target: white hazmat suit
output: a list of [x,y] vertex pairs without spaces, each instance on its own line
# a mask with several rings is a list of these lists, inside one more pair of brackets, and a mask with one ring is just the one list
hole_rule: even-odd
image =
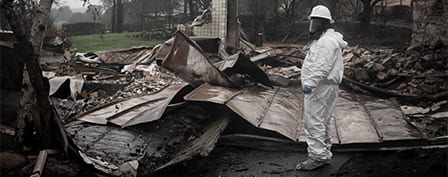
[[301,71],[301,75],[302,87],[309,87],[312,91],[304,96],[304,113],[306,141],[308,145],[308,158],[319,161],[329,161],[333,154],[330,152],[331,140],[330,124],[335,110],[336,102],[338,95],[338,86],[341,82],[343,77],[343,68],[342,49],[347,47],[347,42],[343,40],[343,35],[331,28],[324,32],[318,40],[314,40],[311,44],[304,61]]

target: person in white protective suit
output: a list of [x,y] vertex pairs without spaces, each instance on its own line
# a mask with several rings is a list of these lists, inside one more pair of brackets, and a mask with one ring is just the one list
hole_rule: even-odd
[[341,82],[343,77],[343,70],[342,49],[347,46],[347,42],[343,40],[343,35],[333,29],[331,24],[334,23],[328,8],[319,4],[313,8],[310,17],[310,26],[309,30],[311,35],[314,39],[309,46],[301,71],[301,79],[304,96],[304,114],[306,141],[308,146],[308,158],[304,161],[297,164],[296,169],[301,170],[313,170],[324,165],[329,164],[332,154],[330,150],[331,146],[331,137],[330,124],[335,110],[336,102],[338,95],[338,86]]

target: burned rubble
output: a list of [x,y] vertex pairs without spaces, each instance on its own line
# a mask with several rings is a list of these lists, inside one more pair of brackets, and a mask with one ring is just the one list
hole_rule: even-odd
[[[202,49],[200,44],[205,40],[190,38],[179,31],[174,37],[152,53],[130,55],[128,50],[113,51],[113,55],[120,56],[119,51],[126,53],[118,60],[108,64],[104,59],[100,64],[75,59],[58,67],[46,64],[51,76],[56,77],[67,73],[83,76],[84,86],[70,98],[51,98],[64,124],[67,135],[71,140],[78,156],[85,163],[104,173],[114,176],[138,176],[151,174],[198,156],[207,156],[211,151],[231,120],[243,118],[253,126],[282,134],[273,138],[275,142],[293,147],[300,146],[293,141],[304,142],[301,122],[294,119],[284,119],[280,125],[270,118],[291,117],[302,114],[291,107],[300,108],[300,96],[288,102],[284,102],[293,95],[301,95],[298,91],[301,65],[306,52],[299,46],[272,46],[256,50],[249,56],[242,53],[231,55],[220,55],[218,50]],[[402,139],[421,139],[428,136],[437,137],[443,134],[443,127],[436,127],[437,131],[426,130],[433,122],[412,123],[408,129],[400,126],[408,124],[396,104],[383,100],[353,95],[343,92],[340,100],[344,103],[340,109],[350,112],[339,111],[336,120],[332,131],[337,132],[334,138],[335,148],[356,147],[349,144],[358,143],[393,142]],[[391,49],[380,49],[373,51],[358,46],[345,50],[344,59],[347,79],[362,85],[348,84],[350,89],[372,94],[370,88],[377,87],[399,95],[416,95],[417,91],[393,86],[405,83],[406,79],[396,79],[390,74],[382,80],[376,76],[380,73],[393,74],[409,79],[422,79],[411,74],[419,71],[410,69],[410,64],[399,64],[407,54],[396,53]],[[442,101],[427,109],[403,105],[401,109],[410,119],[435,112],[431,119],[446,120],[443,107],[448,103]],[[248,146],[240,141],[266,141],[265,137],[241,136],[237,134],[224,136],[223,142],[231,145]],[[401,117],[400,123],[396,123],[393,132],[378,115],[387,109],[390,114],[384,118],[391,117]],[[359,137],[348,127],[352,125],[363,127],[367,131]],[[274,108],[289,105],[292,112],[286,111],[282,117]],[[435,68],[433,72],[439,79],[446,69]],[[56,87],[59,90],[71,93],[71,80],[68,87]],[[365,70],[367,78],[359,78],[358,70]],[[197,60],[196,65],[183,65],[193,58]],[[426,83],[443,85],[442,79]],[[396,82],[388,85],[371,85],[389,81]],[[193,56],[182,54],[188,50],[193,50]],[[395,131],[401,131],[402,137],[397,137]],[[376,121],[375,127],[369,124],[371,120]],[[210,71],[215,71],[215,77],[210,77]],[[360,113],[359,115],[351,115],[350,111]],[[261,144],[258,148],[270,149]],[[108,84],[118,88],[107,88]],[[112,55],[97,54],[104,57]],[[352,104],[350,108],[341,108]],[[173,62],[180,63],[173,66]],[[214,58],[212,63],[210,57]]]
[[[287,150],[300,147],[304,140],[301,121],[299,84],[300,70],[305,54],[301,46],[296,45],[284,46],[271,46],[255,50],[249,55],[242,52],[232,55],[220,55],[218,48],[207,45],[207,49],[201,49],[204,41],[217,44],[214,40],[191,38],[179,32],[164,47],[154,50],[145,47],[133,48],[95,54],[99,57],[106,57],[98,63],[69,56],[67,61],[60,63],[44,62],[45,74],[50,80],[52,92],[51,99],[62,122],[70,142],[70,148],[83,163],[91,165],[100,172],[114,176],[139,176],[153,174],[187,160],[200,156],[207,156],[214,148],[216,142],[223,136],[222,143],[235,146],[248,146],[247,142],[253,142],[261,149],[273,149],[265,143],[278,144]],[[342,92],[340,110],[337,115],[333,129],[335,150],[347,148],[364,148],[350,145],[355,143],[384,143],[370,146],[370,148],[379,148],[395,141],[401,142],[405,147],[407,141],[424,139],[424,137],[439,137],[446,134],[446,126],[439,123],[446,121],[446,100],[430,104],[424,101],[398,107],[394,102]],[[436,94],[446,90],[445,74],[447,65],[440,65],[425,72],[412,68],[418,62],[441,62],[435,59],[427,60],[417,57],[413,62],[406,64],[411,55],[395,52],[391,49],[379,49],[371,50],[359,47],[345,49],[344,57],[347,80],[353,81],[345,85],[349,89],[385,98],[416,98],[423,94]],[[229,125],[229,121],[236,119],[245,121],[250,126],[276,134],[275,138],[251,134],[234,132],[228,135],[221,135]],[[439,88],[428,91],[416,91],[420,87],[412,87],[412,83],[416,81]],[[395,93],[388,97],[378,95],[373,88],[380,88],[384,92]],[[363,127],[365,133],[359,134],[351,126]],[[194,50],[194,56],[181,54],[187,50]],[[360,78],[358,71],[364,69],[366,78]],[[198,61],[193,65],[186,64],[193,58]],[[382,71],[387,76],[382,80],[378,77]],[[218,77],[209,77],[212,69]],[[391,130],[391,122],[395,122],[393,130]],[[107,60],[114,55],[115,60]],[[407,123],[409,117],[413,124]],[[390,118],[399,118],[398,122]],[[431,67],[430,63],[422,66]],[[185,65],[171,63],[178,62]],[[405,83],[406,87],[399,87]],[[434,81],[427,82],[428,78]],[[436,56],[443,55],[439,52]]]
[[395,93],[404,95],[415,96],[431,95],[446,92],[448,88],[445,82],[448,76],[447,60],[448,54],[446,50],[442,49],[422,49],[410,48],[407,53],[401,52],[397,52],[392,49],[380,49],[370,50],[365,48],[355,47],[346,51],[344,59],[346,70],[346,76],[371,86],[383,88]]
[[[300,79],[301,68],[308,50],[304,40],[312,40],[307,31],[308,22],[303,15],[311,2],[281,1],[267,11],[267,2],[214,0],[200,5],[196,1],[183,2],[184,13],[180,10],[182,2],[169,3],[171,10],[158,9],[156,4],[133,1],[114,1],[112,7],[95,6],[87,0],[88,12],[93,14],[94,22],[107,13],[112,19],[110,36],[125,36],[149,44],[152,39],[167,40],[161,44],[83,53],[74,48],[69,48],[68,33],[53,26],[46,27],[52,1],[41,0],[36,18],[33,11],[29,16],[34,22],[30,23],[31,33],[21,27],[19,10],[35,11],[35,5],[19,6],[27,1],[2,1],[2,17],[6,15],[8,23],[0,28],[2,103],[0,174],[10,176],[127,176],[333,176],[374,176],[392,174],[403,169],[411,176],[421,176],[446,174],[446,149],[448,145],[448,56],[446,32],[446,3],[438,0],[411,0],[414,7],[398,7],[404,11],[414,8],[414,24],[410,28],[410,21],[387,22],[388,1],[375,1],[371,11],[377,16],[371,21],[367,16],[365,4],[356,2],[356,9],[336,9],[349,4],[342,1],[330,6],[336,22],[333,27],[353,46],[343,49],[344,77],[338,95],[335,114],[330,123],[332,161],[328,166],[313,172],[302,172],[294,169],[294,163],[306,157],[304,102]],[[136,9],[146,5],[154,6],[156,19],[136,11],[138,18],[128,18],[129,5]],[[97,22],[101,40],[110,35],[107,26]],[[205,11],[191,23],[186,21],[200,10]],[[355,26],[358,20],[360,24],[359,34],[347,29]],[[262,43],[266,40],[283,38],[282,43]],[[377,18],[379,11],[384,15],[382,25]],[[364,29],[366,19],[375,26]],[[384,47],[392,44],[403,45],[398,48]],[[423,166],[411,166],[418,161]],[[254,28],[246,32],[248,24]],[[408,46],[412,31],[412,45]],[[377,43],[382,47],[368,46]],[[362,161],[371,158],[374,162]],[[283,44],[288,42],[301,44]]]

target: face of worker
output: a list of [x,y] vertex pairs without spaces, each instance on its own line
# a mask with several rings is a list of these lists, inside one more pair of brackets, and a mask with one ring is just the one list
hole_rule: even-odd
[[310,22],[309,31],[312,34],[323,30],[325,22],[327,21],[327,19],[319,18],[311,18]]

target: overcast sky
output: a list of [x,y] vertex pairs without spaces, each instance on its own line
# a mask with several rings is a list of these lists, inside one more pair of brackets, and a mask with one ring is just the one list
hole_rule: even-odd
[[[67,5],[68,6],[73,10],[71,11],[77,12],[81,11],[85,11],[87,8],[86,9],[87,3],[83,8],[83,1],[81,0],[61,0],[57,6],[59,6],[58,7]],[[89,0],[90,3],[94,5],[100,5],[101,3],[101,1],[99,0]]]

